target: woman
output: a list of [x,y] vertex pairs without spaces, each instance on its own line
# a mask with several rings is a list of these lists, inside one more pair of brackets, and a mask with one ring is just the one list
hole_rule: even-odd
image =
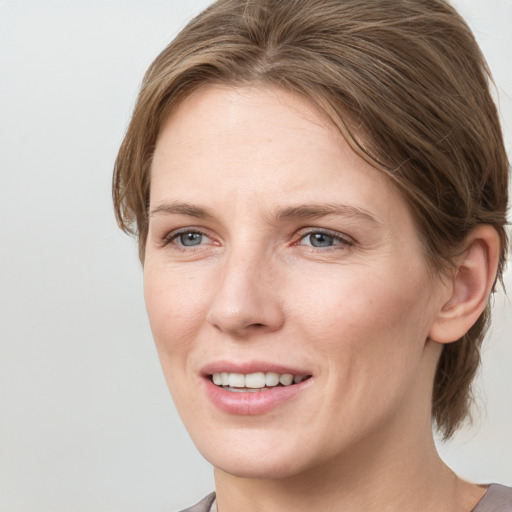
[[469,29],[455,11],[442,0],[220,0],[193,20],[156,59],[147,73],[114,172],[114,199],[120,227],[138,236],[148,314],[163,370],[179,413],[199,450],[215,467],[216,491],[191,510],[471,511],[512,510],[512,490],[499,485],[481,486],[462,481],[440,459],[433,444],[432,423],[448,439],[468,415],[471,382],[478,367],[480,345],[489,319],[489,298],[505,264],[508,163],[495,107],[489,93],[487,67]]

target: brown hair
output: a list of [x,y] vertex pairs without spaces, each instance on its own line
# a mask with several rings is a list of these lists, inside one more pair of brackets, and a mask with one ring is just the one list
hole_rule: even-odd
[[[122,229],[139,237],[139,256],[143,263],[148,224],[151,159],[161,124],[179,104],[198,88],[211,83],[241,85],[258,83],[285,88],[309,97],[333,121],[356,152],[391,178],[411,207],[429,259],[437,272],[447,268],[468,234],[478,224],[494,225],[502,241],[497,279],[501,278],[507,249],[506,225],[508,164],[496,108],[489,92],[489,70],[469,28],[452,7],[442,0],[219,0],[194,19],[154,61],[146,73],[130,124],[115,163],[113,194],[117,219]],[[467,416],[471,399],[471,384],[479,364],[479,351],[489,318],[489,305],[469,332],[459,340],[445,346],[439,362],[433,390],[432,415],[439,430],[447,439]]]

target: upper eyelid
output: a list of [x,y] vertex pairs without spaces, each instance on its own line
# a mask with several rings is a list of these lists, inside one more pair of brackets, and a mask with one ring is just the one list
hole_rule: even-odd
[[307,236],[315,233],[319,233],[327,235],[340,240],[347,243],[355,244],[356,242],[353,237],[343,233],[333,230],[327,228],[313,227],[305,228],[300,230],[297,234],[298,239],[301,240]]
[[196,233],[203,234],[207,236],[208,236],[204,229],[202,229],[194,227],[187,227],[189,226],[181,228],[174,229],[168,232],[165,236],[168,237],[173,237],[178,235],[181,234],[190,232],[191,233]]

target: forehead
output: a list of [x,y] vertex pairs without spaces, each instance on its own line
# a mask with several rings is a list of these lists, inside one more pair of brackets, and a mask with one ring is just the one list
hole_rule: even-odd
[[362,208],[370,205],[381,217],[391,215],[390,205],[397,204],[404,209],[403,201],[387,176],[374,168],[353,151],[338,130],[315,106],[312,102],[297,94],[275,88],[210,86],[201,89],[184,101],[163,124],[158,138],[152,165],[151,188],[151,205],[170,200],[203,201],[231,206],[238,199],[272,207],[276,204],[309,202],[346,203]]
[[281,148],[283,153],[289,149],[295,149],[304,136],[321,145],[340,137],[333,125],[315,106],[310,100],[295,93],[280,88],[258,86],[236,87],[213,85],[203,87],[185,99],[172,113],[162,125],[156,145],[155,160],[168,150],[189,152],[190,156],[199,157],[198,149],[218,150],[224,152],[228,145],[234,156],[239,148],[244,155],[253,148]]

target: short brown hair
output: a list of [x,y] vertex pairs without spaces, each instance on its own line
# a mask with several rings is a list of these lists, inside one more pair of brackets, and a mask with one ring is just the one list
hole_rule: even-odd
[[[501,278],[507,249],[506,221],[507,205],[508,163],[496,108],[489,92],[489,70],[468,26],[450,5],[440,0],[219,0],[195,18],[153,62],[144,78],[133,116],[115,163],[113,190],[116,217],[122,229],[138,236],[140,258],[143,263],[147,233],[151,161],[160,127],[173,110],[187,97],[204,84],[219,83],[232,85],[261,84],[289,89],[310,98],[331,119],[357,153],[390,177],[411,207],[429,261],[436,272],[447,268],[468,234],[478,224],[494,225],[502,241],[497,279]],[[435,377],[432,402],[433,421],[447,439],[468,415],[471,398],[471,384],[479,364],[481,344],[489,321],[489,305],[475,324],[461,339],[444,347]]]

